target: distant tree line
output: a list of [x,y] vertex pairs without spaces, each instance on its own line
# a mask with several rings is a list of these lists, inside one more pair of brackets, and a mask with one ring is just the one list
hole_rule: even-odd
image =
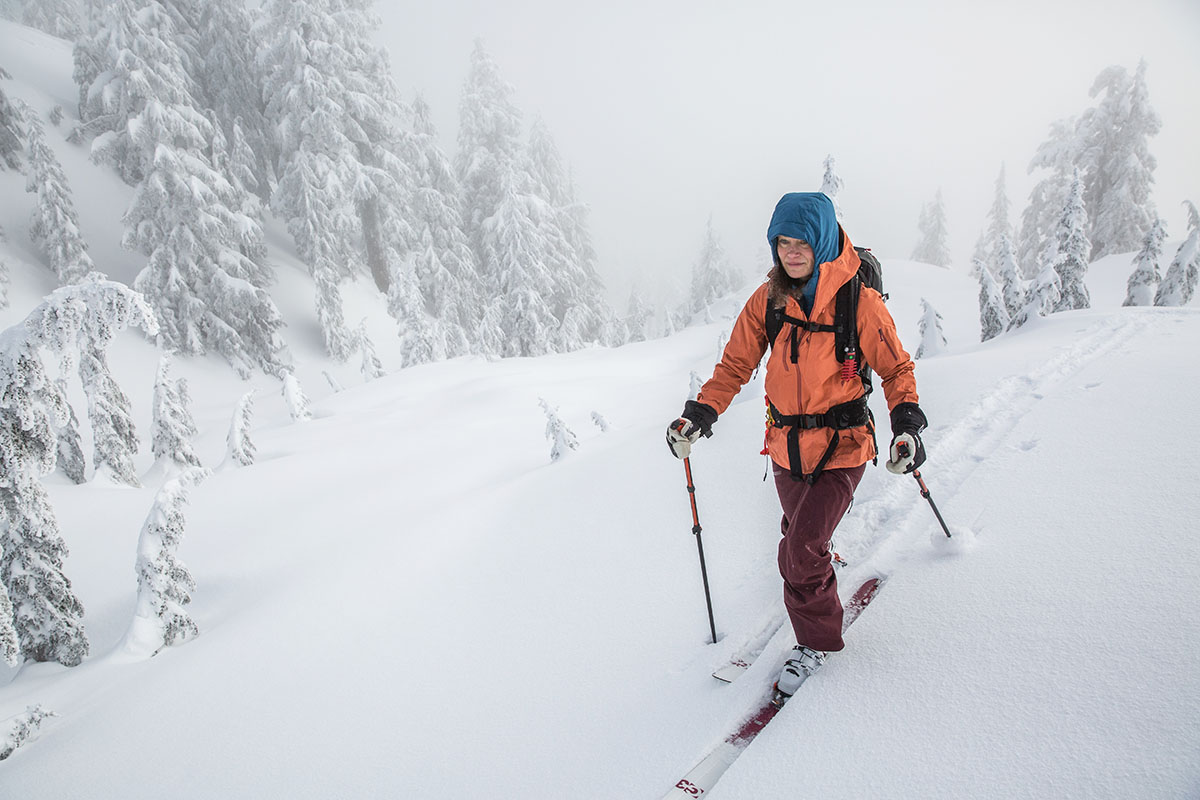
[[[1029,172],[1040,174],[1017,226],[1010,221],[1005,169],[1001,168],[986,226],[977,243],[970,270],[980,283],[979,302],[982,340],[988,340],[1035,317],[1066,310],[1089,308],[1091,303],[1085,280],[1089,264],[1108,255],[1136,252],[1125,305],[1181,305],[1190,301],[1195,291],[1200,255],[1200,219],[1189,201],[1189,233],[1164,275],[1158,267],[1166,232],[1151,197],[1157,163],[1149,148],[1149,140],[1161,130],[1161,120],[1149,102],[1145,60],[1132,75],[1121,65],[1102,70],[1090,90],[1096,104],[1074,118],[1057,121],[1029,164]],[[921,235],[912,258],[949,267],[944,207],[940,191],[936,199],[922,209],[918,227]]]

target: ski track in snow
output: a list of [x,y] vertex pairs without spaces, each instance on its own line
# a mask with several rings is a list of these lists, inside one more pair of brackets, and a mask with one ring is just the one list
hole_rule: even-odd
[[[1105,318],[1088,329],[1076,340],[1027,373],[1002,379],[993,390],[978,399],[965,415],[943,431],[933,430],[924,438],[931,474],[922,473],[935,503],[942,509],[980,464],[1003,446],[1013,429],[1047,394],[1094,359],[1117,348],[1149,325],[1150,316],[1125,315]],[[938,523],[915,481],[905,475],[903,481],[888,481],[884,490],[858,504],[851,512],[858,520],[858,532],[838,539],[839,550],[851,563],[845,582],[856,586],[873,572],[888,575],[894,567],[894,558],[921,541],[917,535]],[[1036,441],[1017,444],[1024,450],[1036,446]]]

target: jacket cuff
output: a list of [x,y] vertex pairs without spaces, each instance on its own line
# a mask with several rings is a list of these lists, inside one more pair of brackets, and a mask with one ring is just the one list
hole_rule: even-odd
[[916,403],[905,402],[899,404],[890,412],[891,424],[893,435],[898,435],[904,433],[919,435],[927,426],[927,420],[924,413]]

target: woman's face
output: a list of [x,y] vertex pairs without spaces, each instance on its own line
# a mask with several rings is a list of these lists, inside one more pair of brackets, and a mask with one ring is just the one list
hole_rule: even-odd
[[814,256],[812,248],[807,241],[783,236],[778,236],[776,242],[776,249],[781,265],[790,279],[801,280],[809,278],[814,270]]

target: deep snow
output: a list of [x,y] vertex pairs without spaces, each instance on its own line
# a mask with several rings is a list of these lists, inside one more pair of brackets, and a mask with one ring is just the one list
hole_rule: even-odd
[[[396,372],[372,383],[320,357],[309,282],[276,230],[277,299],[315,420],[292,423],[274,379],[239,380],[217,360],[180,360],[200,430],[196,449],[215,473],[193,492],[181,557],[199,583],[191,608],[201,636],[146,661],[121,651],[134,606],[136,538],[158,485],[135,489],[46,478],[71,555],[65,569],[84,605],[93,655],[77,669],[41,664],[0,673],[0,722],[38,702],[59,715],[0,767],[4,797],[163,797],[658,798],[757,702],[789,641],[784,631],[745,677],[726,687],[708,674],[779,613],[778,504],[763,476],[761,385],[748,386],[692,460],[720,642],[711,645],[682,466],[667,453],[662,431],[686,399],[691,371],[707,376],[748,286],[721,309],[718,321],[653,343],[494,363],[471,358]],[[1193,413],[1200,320],[1197,310],[1119,309],[1132,256],[1109,257],[1090,270],[1094,309],[1060,315],[978,345],[977,288],[966,276],[880,254],[902,338],[915,351],[921,296],[944,315],[949,352],[917,363],[918,389],[931,422],[925,478],[948,522],[974,546],[950,553],[914,481],[870,468],[835,543],[844,558],[843,592],[874,571],[890,580],[829,662],[728,771],[711,797],[1194,797],[1200,794],[1200,608],[1194,455],[1200,444]],[[141,261],[116,247],[126,188],[61,140],[67,124],[47,130],[67,167],[97,266],[116,279],[131,281]],[[1,22],[9,91],[42,110],[73,99],[68,49],[47,37]],[[21,227],[30,212],[22,176],[0,172],[0,254],[14,276],[0,327],[19,321],[53,285]],[[145,437],[157,353],[135,334],[122,334],[109,356]],[[253,467],[224,467],[225,435],[237,398],[256,387]],[[366,316],[385,366],[395,363],[394,328],[364,281],[347,291],[347,320]],[[554,405],[580,438],[580,449],[551,464],[539,397]],[[605,433],[590,422],[594,410],[611,424]],[[333,393],[323,371],[347,388]],[[148,445],[138,463],[150,474]]]

